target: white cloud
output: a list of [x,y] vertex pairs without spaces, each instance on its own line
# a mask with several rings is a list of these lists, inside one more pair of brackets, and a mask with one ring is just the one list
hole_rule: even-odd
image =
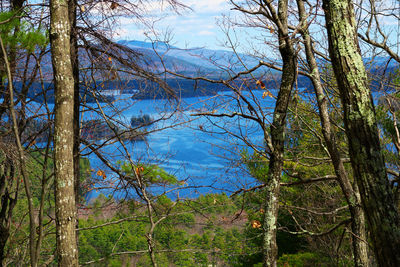
[[211,36],[215,35],[215,33],[210,31],[204,30],[201,31],[197,33],[199,34],[197,35],[202,36]]
[[145,31],[143,29],[139,29],[130,27],[123,27],[125,28],[121,28],[117,29],[114,33],[115,34],[114,38],[116,39],[123,40],[142,40],[145,35]]
[[[179,15],[167,8],[167,5],[161,5],[159,1],[153,1],[148,1],[142,9],[146,10],[149,16],[145,18],[148,21],[147,26],[152,25],[155,32],[160,33],[171,31],[174,37],[172,41],[179,47],[190,46],[200,46],[205,45],[215,47],[219,41],[215,40],[220,33],[219,28],[216,23],[217,19],[221,18],[223,12],[226,14],[231,12],[228,0],[181,0],[181,3],[191,8],[193,10],[181,10]],[[133,39],[142,40],[146,39],[145,34],[151,28],[147,28],[136,19],[130,19],[126,17],[119,20],[120,27],[117,31],[118,39]],[[154,25],[151,21],[155,21]]]
[[220,13],[229,11],[229,4],[227,0],[204,0],[200,1],[196,0],[190,0],[186,2],[184,2],[184,3],[191,7],[194,11],[196,13]]

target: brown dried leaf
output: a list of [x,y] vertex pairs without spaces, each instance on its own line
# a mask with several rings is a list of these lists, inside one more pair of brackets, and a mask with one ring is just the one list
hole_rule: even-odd
[[118,7],[118,3],[114,2],[112,2],[110,8],[113,10],[117,8]]

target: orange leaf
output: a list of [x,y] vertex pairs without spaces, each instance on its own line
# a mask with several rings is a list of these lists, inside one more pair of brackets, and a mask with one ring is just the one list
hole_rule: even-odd
[[274,33],[274,29],[273,26],[268,26],[268,28],[270,31],[270,33]]
[[265,89],[266,88],[264,83],[262,81],[258,80],[256,82],[257,85],[260,85],[261,89]]
[[112,58],[110,57],[108,57],[108,59],[111,63],[112,62]]
[[28,146],[30,147],[36,144],[36,141],[34,139]]
[[268,96],[272,98],[273,97],[272,93],[271,93],[267,90],[268,91],[264,91],[262,97],[262,98],[266,98],[264,97]]
[[253,228],[255,228],[256,229],[261,227],[261,225],[260,221],[256,220],[253,220],[251,224]]
[[266,91],[264,93],[263,91],[262,97],[263,99],[268,95]]
[[96,174],[98,175],[96,176],[105,176],[105,175],[104,171],[100,170],[98,170]]

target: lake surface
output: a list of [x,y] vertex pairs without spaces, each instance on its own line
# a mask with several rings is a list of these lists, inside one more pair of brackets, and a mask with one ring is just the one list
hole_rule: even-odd
[[[240,188],[251,186],[255,183],[240,162],[241,154],[244,150],[252,154],[253,150],[237,137],[245,137],[245,140],[262,149],[263,145],[263,133],[258,125],[248,120],[234,118],[212,118],[201,116],[192,116],[198,113],[213,112],[217,114],[223,113],[242,112],[249,114],[248,105],[240,101],[242,108],[237,107],[237,97],[231,92],[225,91],[219,93],[219,97],[211,96],[184,98],[178,103],[160,99],[134,100],[127,94],[119,95],[114,103],[110,104],[100,103],[102,110],[106,116],[128,125],[132,116],[149,115],[158,122],[146,129],[150,132],[145,141],[125,142],[126,148],[134,163],[155,164],[161,166],[169,173],[174,175],[180,180],[186,182],[185,186],[181,187],[180,196],[195,196],[200,193],[215,192],[232,192]],[[116,177],[102,161],[87,148],[82,147],[83,154],[90,159],[92,174],[96,188],[103,188],[108,186],[109,181],[115,180],[114,185],[118,183]],[[249,98],[251,104],[255,104],[264,112],[267,124],[270,119],[276,101],[270,97],[262,97],[265,91],[255,90],[251,92],[245,92]],[[115,142],[100,148],[101,155],[115,167],[119,168],[118,162],[128,161],[127,153],[119,143]],[[100,109],[96,104],[92,103],[83,108],[83,120],[97,119],[103,117],[97,113],[89,109]],[[29,113],[36,114],[48,112],[39,104],[31,104]],[[93,190],[87,198],[92,198],[101,192],[106,194],[113,193],[111,189],[104,189],[97,191]],[[104,170],[108,179],[104,180],[95,174],[98,170]],[[159,192],[171,188],[163,188],[159,186],[152,189]],[[375,105],[380,94],[373,93]],[[306,94],[301,97],[313,98],[312,94]],[[49,110],[53,111],[54,105],[49,104]],[[272,93],[276,96],[277,92],[272,89]],[[103,142],[99,141],[98,146]]]
[[[131,117],[147,114],[159,122],[145,129],[150,132],[147,136],[146,141],[125,142],[127,152],[119,142],[111,142],[100,149],[100,154],[115,167],[119,168],[118,162],[128,161],[127,151],[134,163],[155,164],[164,168],[167,172],[176,176],[178,180],[185,181],[185,186],[181,186],[179,192],[180,196],[195,196],[200,193],[215,192],[232,192],[240,188],[252,186],[256,182],[249,175],[240,161],[242,152],[247,151],[252,154],[253,149],[246,145],[240,136],[262,150],[263,144],[263,133],[257,124],[245,119],[221,117],[213,118],[201,116],[192,116],[199,113],[230,114],[234,112],[251,114],[247,104],[240,101],[242,108],[237,107],[237,97],[231,92],[225,91],[216,96],[184,98],[178,103],[160,99],[151,99],[135,101],[128,95],[119,95],[114,103],[110,104],[101,103],[100,106],[105,115],[124,124],[129,125]],[[82,147],[83,154],[90,159],[95,188],[104,188],[97,191],[93,190],[88,196],[88,200],[101,192],[105,194],[114,193],[113,190],[107,189],[110,181],[114,181],[114,185],[118,184],[117,178],[103,162],[87,148]],[[256,90],[251,92],[245,92],[249,98],[251,104],[256,104],[265,115],[269,121],[276,101],[270,97],[262,97],[263,91]],[[92,103],[83,108],[83,120],[101,118],[98,112],[90,111],[90,109],[99,109],[98,105]],[[38,103],[38,107],[32,107],[31,113],[46,112]],[[158,193],[172,188],[158,186],[152,189]],[[99,169],[104,171],[107,179],[95,175]],[[126,197],[119,192],[116,196]],[[374,94],[375,101],[379,95]],[[275,96],[277,91],[271,91]],[[51,111],[54,105],[49,105]],[[172,195],[177,196],[176,191]],[[98,145],[103,143],[99,140]]]
[[[133,161],[143,163],[157,164],[181,180],[185,181],[187,185],[180,189],[180,196],[194,196],[200,193],[225,191],[229,193],[255,182],[243,169],[243,165],[238,164],[242,150],[253,151],[245,147],[244,143],[231,135],[245,136],[247,140],[261,146],[263,142],[263,134],[260,128],[254,123],[239,118],[209,118],[192,115],[203,112],[225,113],[241,111],[231,101],[235,99],[232,93],[225,92],[218,97],[202,97],[184,98],[179,104],[157,99],[135,101],[131,99],[129,95],[121,95],[115,103],[115,107],[102,104],[104,113],[113,118],[128,124],[131,117],[146,114],[159,121],[147,129],[150,133],[146,141],[126,142],[126,147]],[[102,149],[102,154],[111,162],[123,161],[127,159],[121,145],[115,143]],[[259,101],[266,114],[270,113],[274,103],[273,98],[262,98],[262,91],[254,91],[255,101]],[[88,155],[93,171],[104,170],[111,180],[113,175],[103,163],[94,154]],[[92,112],[84,112],[84,120],[99,118],[99,115]],[[101,179],[96,183],[97,187],[102,187]],[[165,188],[158,187],[153,190],[159,191]],[[97,192],[93,191],[89,197],[95,196]],[[89,105],[95,108],[95,103]]]

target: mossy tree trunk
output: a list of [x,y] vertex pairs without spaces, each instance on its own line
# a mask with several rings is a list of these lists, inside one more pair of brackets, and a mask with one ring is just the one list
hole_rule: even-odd
[[398,212],[394,204],[394,199],[388,181],[383,154],[381,149],[374,107],[369,87],[368,79],[362,59],[358,43],[353,4],[347,0],[324,0],[323,4],[328,34],[329,50],[335,75],[338,84],[344,112],[344,121],[349,144],[350,157],[355,179],[359,187],[363,208],[365,212],[377,261],[380,266],[400,266],[400,221]]
[[55,193],[57,256],[58,266],[78,266],[78,254],[75,229],[76,225],[76,213],[74,183],[73,152],[73,139],[74,91],[74,81],[72,69],[70,49],[70,28],[68,8],[68,3],[64,0],[52,0],[50,3],[50,13],[51,17],[50,28],[50,37],[55,88],[55,120],[54,143],[55,177]]
[[277,260],[278,250],[276,241],[277,221],[279,206],[279,198],[280,184],[283,167],[284,142],[287,112],[293,87],[296,77],[296,54],[293,45],[293,40],[289,37],[288,24],[288,0],[280,0],[278,3],[278,12],[276,20],[279,27],[278,33],[279,43],[279,49],[283,63],[282,70],[282,75],[280,87],[273,115],[273,121],[270,127],[271,135],[272,150],[270,156],[267,184],[265,188],[265,193],[263,231],[263,265],[266,267],[277,266]]

